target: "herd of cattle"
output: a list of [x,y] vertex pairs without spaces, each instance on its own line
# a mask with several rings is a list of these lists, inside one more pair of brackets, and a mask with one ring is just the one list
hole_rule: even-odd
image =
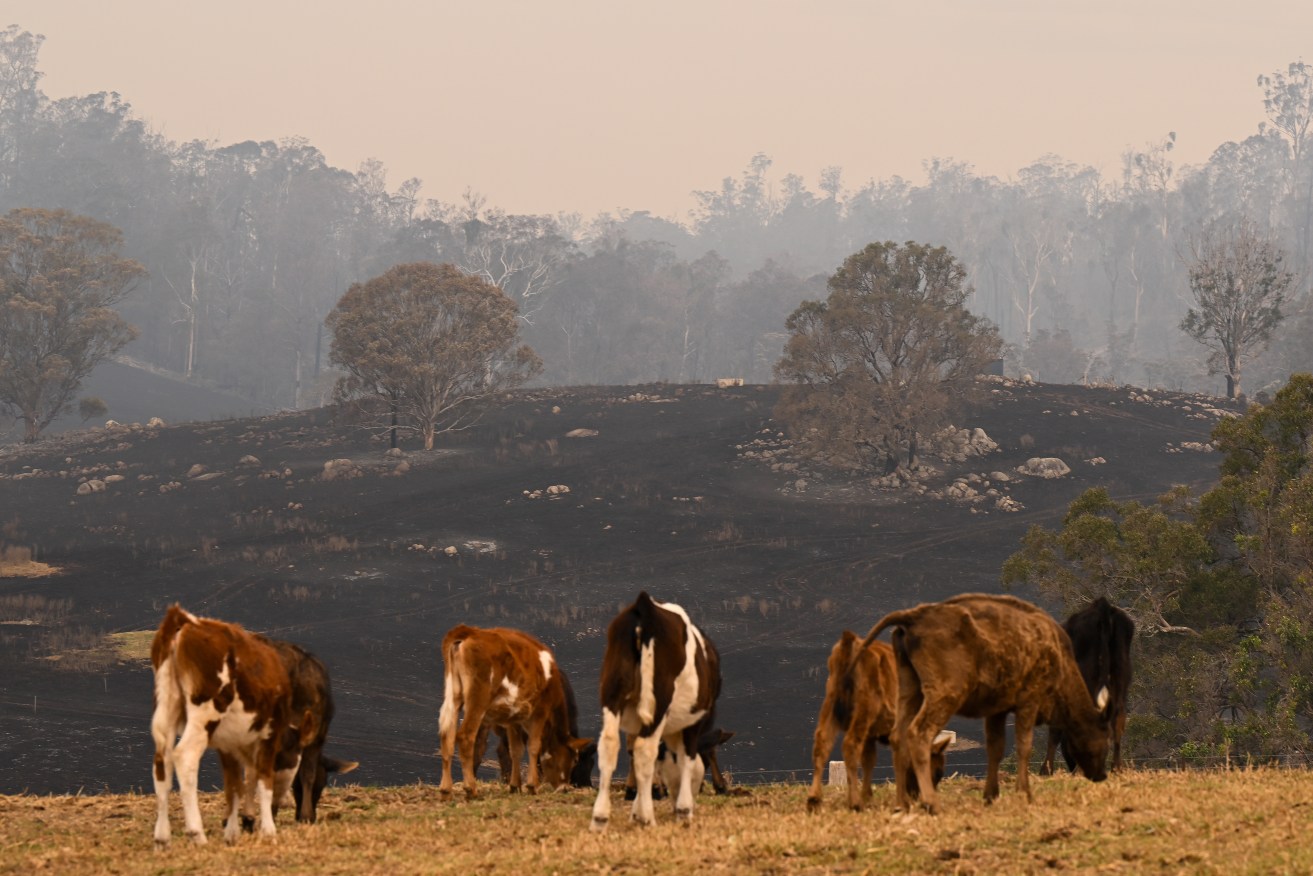
[[[1115,770],[1120,767],[1134,623],[1101,597],[1059,626],[1043,609],[1011,596],[967,594],[886,615],[862,640],[846,630],[831,652],[826,693],[815,730],[809,811],[821,804],[821,777],[836,736],[842,731],[850,807],[860,809],[869,799],[877,742],[892,748],[898,808],[919,804],[933,814],[949,736],[941,731],[953,715],[984,719],[987,757],[986,802],[997,798],[1007,715],[1014,715],[1018,789],[1029,797],[1028,764],[1036,724],[1050,725],[1049,747],[1042,772],[1051,772],[1057,745],[1069,765],[1094,781],[1104,780],[1110,739]],[[727,789],[714,752],[731,735],[714,726],[721,681],[718,651],[679,605],[657,602],[644,592],[610,622],[600,676],[601,732],[597,741],[580,737],[575,694],[548,647],[532,635],[512,629],[456,626],[443,639],[444,696],[439,718],[442,775],[439,793],[446,799],[453,791],[452,763],[459,751],[466,797],[477,796],[476,770],[491,731],[497,733],[502,779],[532,795],[541,784],[590,788],[595,757],[600,777],[590,823],[594,832],[607,829],[622,730],[631,748],[627,793],[635,822],[654,822],[653,798],[664,786],[678,819],[689,820],[708,766],[717,792]],[[358,764],[332,759],[322,751],[334,710],[324,663],[300,647],[248,632],[238,625],[196,616],[175,605],[166,612],[152,643],[157,847],[170,842],[169,795],[176,772],[186,832],[196,843],[205,843],[197,792],[199,762],[207,747],[218,750],[223,772],[226,841],[234,842],[244,827],[272,836],[277,808],[293,798],[297,821],[312,822],[329,772],[348,772]],[[891,645],[876,639],[892,628]]]

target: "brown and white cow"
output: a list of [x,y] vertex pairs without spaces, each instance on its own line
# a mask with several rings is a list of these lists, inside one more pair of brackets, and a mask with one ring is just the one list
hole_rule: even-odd
[[[511,789],[517,792],[522,784],[528,793],[535,793],[541,779],[554,786],[566,785],[580,755],[593,741],[573,736],[562,673],[550,649],[529,633],[505,628],[480,629],[461,624],[449,631],[443,639],[444,696],[439,719],[440,740],[443,769],[439,793],[448,798],[453,790],[452,763],[459,743],[465,793],[470,799],[477,795],[476,770],[483,751],[475,749],[484,724],[507,727],[511,759]],[[521,761],[527,748],[529,765],[527,783],[521,780]]]
[[[226,820],[223,837],[233,843],[240,834],[239,797],[245,790],[258,798],[261,833],[272,836],[275,832],[273,816],[274,780],[277,759],[291,721],[291,682],[281,657],[268,642],[236,625],[192,615],[175,604],[167,611],[153,639],[151,653],[154,676],[154,709],[151,726],[155,749],[153,771],[157,800],[156,845],[162,847],[170,842],[169,797],[175,770],[184,812],[185,832],[199,844],[206,841],[200,814],[197,785],[200,760],[207,747],[218,750],[223,767]],[[314,718],[308,711],[299,717],[298,745],[303,746],[316,734]],[[249,771],[254,779],[246,786],[242,771]]]
[[[872,779],[877,760],[877,741],[890,746],[898,702],[898,678],[892,646],[879,641],[872,641],[860,651],[856,634],[846,629],[831,650],[825,696],[818,716],[813,748],[813,780],[807,802],[808,811],[816,811],[822,803],[822,776],[836,737],[841,731],[844,735],[842,750],[846,772],[849,807],[858,812],[870,801]],[[931,746],[932,780],[937,787],[946,766],[944,753],[953,738],[953,734],[941,733]],[[910,776],[910,784],[915,787],[915,776]]]
[[932,813],[937,811],[937,796],[931,781],[930,747],[936,735],[953,715],[984,719],[988,767],[983,799],[989,804],[999,796],[998,770],[1005,746],[1007,714],[1014,713],[1018,789],[1032,800],[1027,773],[1035,724],[1047,723],[1062,729],[1070,750],[1088,779],[1103,781],[1108,743],[1107,691],[1101,691],[1096,705],[1083,681],[1066,632],[1045,611],[1023,600],[1001,595],[963,594],[938,603],[931,603],[888,614],[874,626],[862,644],[863,648],[887,628],[894,627],[893,643],[899,678],[899,703],[893,736],[898,807],[910,809],[912,802],[907,779],[910,769],[918,780],[922,805]]
[[669,777],[676,818],[688,820],[692,817],[695,787],[700,779],[702,763],[698,753],[698,740],[714,726],[715,704],[721,685],[718,653],[711,641],[702,634],[679,605],[654,601],[646,592],[641,592],[634,603],[620,612],[609,625],[599,688],[603,724],[598,745],[600,781],[590,829],[605,831],[611,812],[610,783],[618,760],[621,730],[634,738],[632,768],[638,783],[632,818],[645,826],[654,822],[652,787],[659,747],[662,742],[675,754],[675,769]]

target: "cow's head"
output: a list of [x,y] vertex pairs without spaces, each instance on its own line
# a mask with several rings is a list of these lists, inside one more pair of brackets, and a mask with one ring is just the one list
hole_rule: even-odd
[[596,741],[591,739],[566,736],[557,740],[551,741],[545,740],[540,759],[540,766],[543,784],[555,787],[576,786],[577,774],[583,773],[585,763],[587,771],[587,786],[591,787],[591,775],[596,753]]
[[1108,776],[1106,767],[1111,725],[1111,699],[1109,690],[1105,685],[1094,695],[1094,704],[1097,710],[1097,720],[1093,728],[1085,728],[1085,733],[1074,727],[1068,727],[1063,742],[1064,755],[1068,760],[1068,766],[1075,765],[1089,779],[1096,782],[1102,781]]

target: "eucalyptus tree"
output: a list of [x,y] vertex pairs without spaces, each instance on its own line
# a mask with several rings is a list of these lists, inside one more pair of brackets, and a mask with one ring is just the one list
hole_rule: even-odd
[[137,333],[112,307],[133,289],[146,270],[138,263],[120,256],[121,236],[118,230],[103,222],[61,210],[19,208],[0,217],[0,408],[23,423],[25,441],[32,442],[59,415],[71,408],[78,388],[94,368],[132,340]]
[[394,267],[378,277],[351,286],[326,319],[332,333],[331,360],[346,371],[336,384],[335,397],[342,404],[363,398],[383,401],[395,444],[397,427],[417,433],[430,451],[438,434],[465,429],[477,422],[496,397],[539,374],[543,364],[531,348],[520,343],[515,303],[496,287],[449,264],[413,263]]
[[1193,262],[1189,270],[1189,282],[1194,304],[1187,312],[1180,325],[1183,331],[1211,351],[1208,362],[1209,372],[1225,374],[1227,398],[1235,398],[1241,393],[1241,377],[1244,364],[1265,347],[1284,316],[1282,309],[1296,277],[1284,267],[1284,254],[1250,223],[1243,221],[1229,228],[1215,226],[1191,242]]
[[945,423],[976,390],[976,377],[1000,352],[1002,343],[993,325],[969,312],[964,305],[970,294],[964,269],[947,249],[910,242],[902,245],[876,242],[848,258],[829,280],[826,301],[804,301],[785,323],[789,337],[775,374],[788,383],[775,414],[799,440],[803,452],[863,468],[895,469],[901,457],[915,465],[920,437]]

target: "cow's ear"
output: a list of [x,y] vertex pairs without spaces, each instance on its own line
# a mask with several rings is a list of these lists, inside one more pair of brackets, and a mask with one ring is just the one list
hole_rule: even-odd
[[727,742],[734,737],[735,733],[734,731],[725,731],[721,730],[719,733],[718,745]]
[[1096,697],[1095,702],[1096,706],[1100,713],[1106,716],[1108,712],[1108,708],[1110,703],[1110,695],[1107,687],[1103,685],[1100,689]]
[[952,744],[956,741],[956,733],[953,731],[940,731],[932,742],[932,752],[941,754]]
[[300,744],[302,748],[308,746],[315,738],[318,732],[317,722],[312,711],[308,709],[303,714],[299,728]]

